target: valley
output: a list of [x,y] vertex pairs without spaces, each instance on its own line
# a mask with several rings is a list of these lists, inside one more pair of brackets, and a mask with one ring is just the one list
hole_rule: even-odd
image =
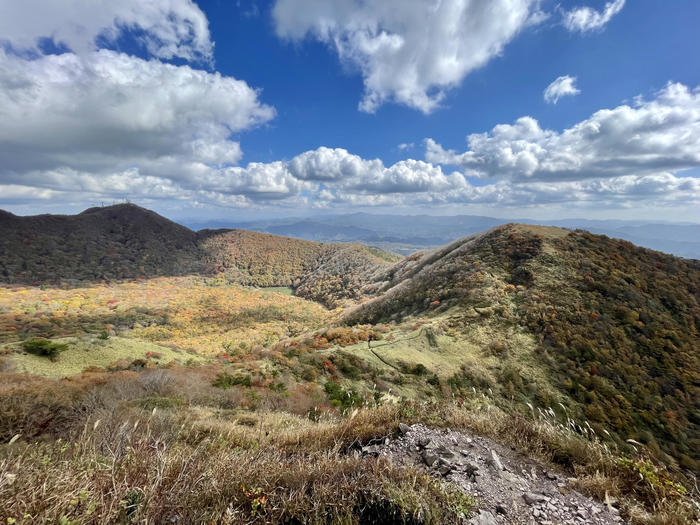
[[[700,466],[700,264],[579,230],[510,224],[458,239],[440,248],[402,256],[357,244],[329,244],[238,230],[190,230],[133,204],[87,210],[76,216],[1,217],[0,259],[0,509],[8,523],[29,523],[39,515],[64,523],[122,522],[331,523],[390,523],[454,523],[476,519],[482,511],[498,516],[496,500],[482,501],[459,484],[460,474],[441,474],[415,462],[391,461],[373,445],[399,439],[408,424],[485,436],[570,479],[559,488],[607,503],[607,510],[632,524],[687,524],[698,518],[696,477]],[[518,500],[518,516],[532,512]]]

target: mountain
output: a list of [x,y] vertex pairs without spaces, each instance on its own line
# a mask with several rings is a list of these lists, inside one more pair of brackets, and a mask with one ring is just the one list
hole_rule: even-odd
[[[346,312],[345,321],[350,324],[398,321],[410,317],[445,317],[448,328],[462,335],[489,333],[482,355],[499,357],[499,369],[480,375],[466,369],[454,382],[463,387],[491,388],[505,397],[522,399],[546,410],[561,401],[572,414],[588,421],[598,434],[611,433],[621,441],[631,438],[647,445],[659,455],[673,456],[682,466],[698,471],[700,453],[700,261],[685,260],[607,237],[550,227],[509,224],[456,241],[437,250],[415,253],[380,273],[363,291],[374,299]],[[515,335],[532,342],[531,352],[527,344],[514,345]],[[540,384],[530,377],[547,378]],[[552,384],[551,392],[539,385]]]
[[155,213],[132,204],[122,204],[113,206],[89,209],[77,215],[46,215],[19,217],[7,212],[0,213],[0,283],[42,283],[60,281],[120,280],[147,277],[195,274],[216,275],[240,284],[264,287],[285,286],[297,289],[297,294],[335,307],[340,299],[358,297],[360,287],[374,271],[401,258],[392,254],[358,244],[327,244],[247,231],[226,229],[193,231]]
[[[443,216],[417,215],[378,215],[363,213],[328,215],[306,218],[291,218],[262,221],[235,223],[234,227],[324,242],[359,242],[376,246],[406,255],[422,249],[435,248],[467,235],[484,231],[496,226],[512,222],[563,227],[571,229],[585,229],[591,232],[627,240],[641,246],[688,258],[700,259],[700,224],[662,223],[646,221],[566,219],[542,221],[527,219],[509,220],[490,217],[467,215]],[[234,226],[231,221],[218,221],[214,223],[199,223],[199,227],[211,227]]]
[[[323,243],[243,230],[217,229],[194,232],[139,207],[126,205],[88,210],[73,217],[17,217],[0,211],[1,240],[0,263],[7,285],[0,288],[0,451],[7,466],[0,504],[10,522],[32,515],[55,521],[201,521],[296,522],[393,523],[495,522],[508,496],[507,518],[523,523],[539,515],[539,521],[684,525],[697,522],[699,508],[693,490],[699,464],[700,386],[700,264],[583,231],[517,224],[502,225],[404,258],[358,244]],[[291,286],[296,295],[346,309],[331,311],[308,300],[272,291],[230,285]],[[130,278],[191,273],[187,278],[135,280]],[[64,278],[84,281],[51,286]],[[46,491],[53,495],[47,511]]]
[[122,204],[114,206],[91,208],[77,215],[44,215],[20,217],[4,211],[0,215],[0,281],[14,283],[26,283],[64,280],[127,279],[146,276],[177,275],[199,272],[202,268],[198,237],[196,233],[155,213],[132,204]]

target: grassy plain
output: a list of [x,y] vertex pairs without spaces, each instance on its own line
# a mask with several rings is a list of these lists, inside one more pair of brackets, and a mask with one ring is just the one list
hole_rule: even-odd
[[[81,372],[80,366],[106,366],[119,359],[143,358],[146,353],[162,354],[161,363],[174,359],[202,361],[201,356],[242,355],[274,345],[278,340],[321,327],[329,318],[329,312],[319,304],[291,296],[289,288],[258,289],[232,285],[220,280],[198,277],[177,277],[69,288],[14,286],[0,288],[0,343],[4,343],[2,350],[20,369],[28,372],[54,376]],[[44,337],[69,343],[69,349],[54,362],[22,353],[19,342],[32,337]]]

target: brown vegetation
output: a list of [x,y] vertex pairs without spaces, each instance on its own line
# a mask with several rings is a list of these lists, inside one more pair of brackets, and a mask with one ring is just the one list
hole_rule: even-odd
[[295,416],[266,404],[254,410],[242,409],[229,390],[217,389],[208,383],[216,368],[197,369],[146,370],[142,372],[94,373],[63,381],[4,375],[0,395],[0,516],[7,523],[64,522],[68,523],[200,521],[227,523],[448,523],[468,513],[475,501],[448,484],[435,481],[415,471],[373,459],[356,457],[352,451],[367,441],[395,433],[399,422],[472,430],[493,437],[542,460],[557,463],[577,477],[577,486],[588,493],[618,498],[623,513],[635,524],[661,523],[671,525],[691,523],[694,511],[682,489],[663,469],[642,458],[620,457],[594,440],[584,438],[547,419],[532,420],[509,415],[475,398],[466,403],[394,404],[357,410],[344,419],[327,413],[310,418]]
[[264,287],[286,286],[297,289],[297,294],[331,307],[338,306],[343,299],[359,297],[361,288],[376,270],[398,260],[398,256],[357,244],[327,244],[240,230],[205,230],[195,232],[131,203],[100,208],[92,208],[73,216],[44,215],[31,217],[18,217],[8,213],[0,213],[0,228],[4,232],[0,242],[0,283],[50,284],[140,279],[161,276],[181,276],[191,274],[218,276],[241,285]]
[[[700,264],[585,232],[568,232],[562,229],[507,225],[485,234],[469,237],[433,252],[411,256],[380,275],[373,291],[378,297],[345,314],[349,323],[399,319],[408,315],[434,315],[449,312],[451,326],[465,333],[486,325],[492,333],[505,332],[509,327],[519,326],[535,338],[537,360],[579,419],[587,419],[598,433],[610,432],[621,442],[631,438],[648,445],[658,457],[697,472],[700,464],[700,354]],[[508,398],[517,395],[548,409],[553,400],[538,395],[516,371],[503,368],[501,383]],[[485,387],[467,380],[460,383],[466,386]],[[504,353],[506,345],[489,350]]]

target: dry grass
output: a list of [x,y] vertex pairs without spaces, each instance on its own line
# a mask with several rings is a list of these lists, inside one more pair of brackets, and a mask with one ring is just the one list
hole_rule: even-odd
[[291,414],[286,407],[263,403],[257,411],[243,409],[244,389],[219,390],[210,386],[216,368],[196,368],[88,375],[57,382],[25,375],[4,374],[0,395],[0,520],[14,519],[18,523],[161,523],[176,518],[179,522],[258,523],[451,523],[470,507],[470,498],[413,470],[355,456],[354,450],[371,439],[396,433],[399,422],[467,430],[490,437],[541,460],[559,465],[576,477],[576,488],[599,499],[616,498],[624,516],[635,525],[688,525],[698,518],[691,501],[664,471],[641,456],[622,459],[622,451],[607,447],[591,434],[581,435],[549,418],[526,418],[498,409],[481,395],[460,403],[447,402],[419,403],[405,401],[351,411],[346,418],[325,412],[313,421],[304,414]]
[[[90,421],[75,440],[46,442],[3,444],[0,455],[0,518],[11,523],[110,523],[164,523],[173,520],[183,523],[390,523],[433,524],[455,522],[469,510],[470,500],[454,489],[410,469],[394,467],[384,461],[366,460],[342,453],[340,445],[352,439],[348,431],[357,424],[359,435],[366,432],[367,414],[335,424],[300,422],[296,431],[270,432],[234,423],[214,425],[188,418],[183,425],[179,416],[168,413],[145,412],[103,413],[105,419]],[[285,420],[272,415],[265,428],[273,428]]]

